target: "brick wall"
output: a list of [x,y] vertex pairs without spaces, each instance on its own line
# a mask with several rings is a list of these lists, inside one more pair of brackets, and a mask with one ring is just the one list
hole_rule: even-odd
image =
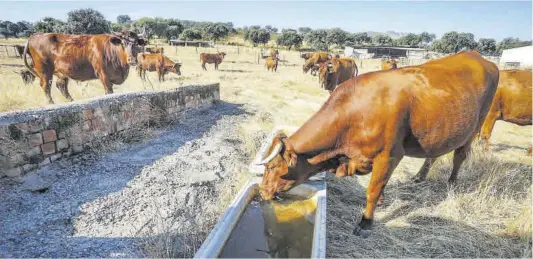
[[34,169],[51,163],[63,157],[82,152],[89,147],[91,143],[105,138],[108,139],[118,133],[127,134],[129,130],[142,130],[143,126],[154,125],[175,120],[179,114],[187,109],[211,104],[215,100],[219,100],[219,84],[188,86],[162,92],[138,93],[110,95],[99,98],[19,112],[0,113],[0,176],[16,177]]

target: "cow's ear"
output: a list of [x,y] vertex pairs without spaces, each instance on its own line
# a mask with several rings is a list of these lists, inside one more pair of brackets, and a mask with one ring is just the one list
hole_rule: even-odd
[[122,44],[122,40],[120,38],[116,37],[111,37],[110,42],[115,45],[117,45]]
[[138,45],[145,46],[147,44],[146,40],[142,39],[138,39],[137,42],[138,40]]

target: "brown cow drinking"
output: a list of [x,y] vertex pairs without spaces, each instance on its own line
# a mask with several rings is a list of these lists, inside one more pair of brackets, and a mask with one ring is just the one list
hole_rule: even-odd
[[150,54],[140,53],[137,58],[139,64],[136,69],[137,73],[143,80],[146,79],[146,71],[151,71],[149,72],[157,71],[159,82],[164,81],[164,75],[169,72],[177,73],[176,74],[181,76],[180,66],[181,68],[181,63],[176,63],[171,60],[167,57],[161,54]]
[[206,53],[201,53],[200,55],[200,59],[202,62],[202,68],[203,70],[207,70],[205,66],[206,63],[210,64],[214,64],[215,68],[215,70],[218,70],[218,66],[223,60],[226,54],[225,52],[220,52],[216,54]]
[[[480,136],[484,144],[484,148],[488,150],[489,141],[494,125],[497,120],[501,120],[522,126],[527,125],[532,125],[532,71],[516,70],[505,70],[500,72],[499,84],[490,109],[485,121],[482,127]],[[528,153],[531,154],[531,144],[528,149]]]
[[336,86],[341,84],[346,81],[358,74],[358,69],[354,59],[352,58],[338,58],[336,57],[322,64],[319,70],[319,83],[322,88],[329,91],[330,95],[333,90],[334,90]]
[[[145,46],[146,42],[141,35],[128,31],[111,35],[104,34],[96,35],[75,35],[51,33],[36,33],[29,38],[26,43],[23,57],[25,65],[35,76],[40,78],[40,84],[47,98],[49,103],[54,103],[51,97],[50,91],[53,75],[58,77],[56,85],[66,99],[73,100],[68,91],[68,78],[79,81],[98,79],[103,83],[106,95],[113,93],[113,84],[121,85],[128,76],[130,65],[137,65],[137,45]],[[33,67],[28,64],[26,54],[30,55],[33,60]]]
[[[392,70],[367,73],[350,79],[337,87],[318,111],[289,138],[282,133],[274,137],[265,157],[260,163],[266,166],[260,190],[261,196],[266,200],[272,200],[277,193],[286,191],[303,182],[313,175],[321,171],[335,172],[338,177],[367,174],[372,173],[367,190],[367,204],[361,220],[354,233],[367,238],[371,233],[376,205],[392,173],[404,156],[427,158],[425,163],[454,150],[453,167],[449,182],[455,182],[459,168],[467,156],[474,138],[481,126],[488,112],[498,84],[499,71],[496,65],[484,59],[475,51],[464,51],[457,54],[416,66]],[[430,166],[424,165],[418,173],[417,179],[423,180]]]

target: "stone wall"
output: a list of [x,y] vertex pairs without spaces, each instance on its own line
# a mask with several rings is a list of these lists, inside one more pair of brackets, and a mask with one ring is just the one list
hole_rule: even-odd
[[174,121],[185,109],[208,105],[219,98],[219,83],[208,85],[194,85],[161,92],[146,92],[108,95],[100,98],[78,101],[62,105],[56,105],[48,107],[17,112],[0,113],[0,176],[16,177],[34,169],[51,163],[63,157],[82,152],[90,147],[92,143],[103,139],[112,140],[113,136],[127,135],[129,131],[138,131],[146,127]]

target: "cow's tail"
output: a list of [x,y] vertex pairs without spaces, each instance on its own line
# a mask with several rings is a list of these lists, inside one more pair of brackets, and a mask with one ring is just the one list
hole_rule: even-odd
[[33,67],[28,64],[27,57],[29,45],[29,42],[31,38],[31,35],[26,42],[23,54],[23,57],[24,63],[27,69],[36,77],[40,77]]
[[358,67],[355,61],[355,59],[353,60],[354,62],[354,66],[355,70],[354,73],[354,77],[358,76]]

